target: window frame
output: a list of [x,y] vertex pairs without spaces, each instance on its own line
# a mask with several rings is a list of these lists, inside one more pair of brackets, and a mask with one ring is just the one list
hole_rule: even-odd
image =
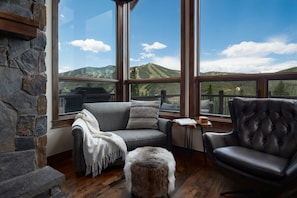
[[[249,74],[227,75],[204,76],[201,76],[199,72],[197,72],[197,76],[195,78],[195,82],[197,90],[195,97],[197,101],[196,105],[199,107],[195,109],[199,112],[195,112],[196,116],[200,114],[200,104],[201,98],[200,83],[210,81],[255,81],[257,88],[257,98],[266,98],[270,97],[268,88],[269,80],[297,80],[297,72],[277,73],[267,73]],[[200,14],[201,10],[200,4],[200,0],[198,0],[196,7],[197,13],[197,33],[196,31],[198,56],[196,60],[197,60],[197,71],[199,71],[200,51],[200,28],[201,30],[200,21]],[[221,114],[217,115],[205,114],[210,117],[210,120],[225,120],[222,122],[230,122],[230,117],[226,120],[226,116]]]
[[[116,43],[118,51],[116,53],[117,79],[111,81],[116,84],[116,101],[129,101],[130,96],[129,91],[130,84],[145,83],[180,83],[181,88],[180,99],[180,113],[166,112],[160,112],[161,117],[171,118],[182,117],[186,116],[191,117],[196,117],[200,115],[200,83],[207,81],[222,81],[251,80],[256,81],[259,98],[263,98],[268,97],[268,80],[296,80],[297,72],[285,73],[246,74],[238,75],[204,76],[200,76],[198,71],[195,77],[195,63],[196,65],[196,70],[199,71],[199,57],[195,57],[199,52],[199,33],[200,29],[199,22],[199,5],[200,1],[190,0],[180,0],[181,18],[181,47],[180,51],[181,55],[181,75],[179,78],[159,79],[129,79],[129,19],[130,15],[128,10],[130,2],[123,0],[115,1],[117,13],[116,14],[117,19],[116,26],[117,32]],[[58,115],[59,102],[58,93],[59,95],[58,86],[59,79],[58,72],[58,4],[59,0],[53,0],[52,3],[52,100],[52,118],[53,128],[63,127],[72,125],[74,119],[75,113],[70,115]],[[209,115],[210,120],[223,120],[223,122],[230,122],[230,119],[223,116],[217,116]],[[101,79],[97,79],[101,82],[107,82]],[[198,19],[195,23],[195,14]],[[92,81],[95,79],[83,79]],[[195,5],[196,9],[197,13],[195,13]]]
[[[194,82],[194,12],[194,0],[180,0],[181,8],[181,78],[157,79],[143,79],[139,80],[129,79],[129,21],[130,15],[129,10],[131,1],[119,0],[115,1],[117,13],[116,14],[117,19],[116,24],[117,33],[116,36],[116,45],[122,48],[117,47],[116,57],[117,79],[112,81],[112,82],[116,83],[116,101],[129,101],[130,96],[129,91],[130,85],[134,83],[167,83],[169,82],[180,83],[181,87],[180,100],[180,106],[181,108],[179,113],[165,112],[160,113],[161,116],[169,118],[173,118],[183,116],[193,116],[193,110],[188,111],[189,106],[194,106],[193,100],[195,87]],[[53,37],[52,42],[52,88],[53,100],[52,104],[53,120],[53,128],[69,126],[73,123],[75,113],[67,115],[59,115],[58,108],[59,104],[58,89],[59,78],[67,81],[67,77],[58,77],[58,6],[59,0],[52,0],[52,33]],[[69,80],[82,80],[82,78],[76,77],[68,79]],[[94,79],[88,79],[84,78],[83,80],[87,80],[94,81]],[[102,82],[102,79],[97,80]]]
[[[84,77],[59,77],[58,73],[59,73],[59,61],[58,36],[59,28],[58,26],[59,0],[52,0],[52,128],[57,128],[62,127],[71,126],[74,120],[76,114],[75,112],[63,115],[59,115],[59,90],[58,88],[59,80],[68,81],[94,82],[115,83],[116,89],[116,100],[119,100],[118,96],[119,88],[119,84],[121,83],[122,79],[118,77],[118,79],[99,79]],[[116,7],[121,11],[116,12],[123,13],[122,11],[123,9],[121,5]],[[119,65],[116,69],[120,71],[117,74],[121,73]],[[118,36],[116,42],[119,42]],[[119,2],[115,2],[116,5]],[[117,14],[117,20],[119,18]]]

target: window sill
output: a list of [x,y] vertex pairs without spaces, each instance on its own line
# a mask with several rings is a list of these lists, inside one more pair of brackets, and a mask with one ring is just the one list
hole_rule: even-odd
[[209,129],[209,131],[218,132],[228,132],[232,130],[232,122],[230,117],[218,116],[208,116],[209,120],[212,122],[212,126]]
[[[57,120],[53,120],[52,123],[53,123],[52,126],[53,130],[55,128],[68,127],[72,125],[74,121],[75,115],[77,114],[71,114],[67,115],[59,116],[59,119]],[[163,111],[165,112],[160,112],[160,117],[164,118],[171,119],[179,118],[180,116],[179,112],[167,112]]]
[[[58,120],[54,120],[52,121],[53,125],[52,128],[56,128],[67,127],[71,126],[73,124],[74,120],[76,114],[71,114],[67,115],[59,116],[59,118]],[[220,128],[219,126],[222,126],[222,128],[228,128],[230,127],[232,123],[230,117],[216,116],[211,116],[209,115],[208,117],[211,122],[212,122],[214,126],[216,126]],[[161,111],[160,113],[160,117],[170,119],[172,120],[181,117],[179,112],[171,112]]]
[[52,123],[52,128],[56,128],[67,127],[71,126],[73,124],[74,120],[76,114],[70,114],[72,115],[67,115],[59,116],[59,119],[57,120],[53,120]]

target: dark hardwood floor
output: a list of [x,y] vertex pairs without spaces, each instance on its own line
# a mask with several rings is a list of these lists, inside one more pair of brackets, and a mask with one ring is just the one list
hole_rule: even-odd
[[[205,166],[203,155],[203,153],[195,151],[188,152],[185,162],[185,150],[175,146],[172,151],[176,161],[176,168],[175,175],[176,179],[175,186],[175,190],[170,194],[170,198],[219,198],[221,192],[237,190],[240,188],[235,182],[230,181],[226,178],[218,173],[209,162],[209,160]],[[88,176],[77,177],[74,171],[72,157],[69,151],[69,154],[59,158],[55,157],[48,160],[48,164],[61,172],[65,175],[66,179],[62,187],[62,191],[66,194],[67,197],[83,197],[90,198],[94,197],[107,198],[129,198],[131,197],[125,188],[125,182],[123,170],[123,166],[119,166],[106,169],[102,174],[96,177]],[[227,196],[230,197],[244,197],[253,198],[251,194],[236,196]]]

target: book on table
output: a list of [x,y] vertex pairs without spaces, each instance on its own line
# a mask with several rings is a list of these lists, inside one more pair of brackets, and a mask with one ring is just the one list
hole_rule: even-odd
[[179,119],[174,119],[173,121],[180,125],[186,126],[187,125],[196,126],[197,122],[196,120],[189,118],[177,118]]

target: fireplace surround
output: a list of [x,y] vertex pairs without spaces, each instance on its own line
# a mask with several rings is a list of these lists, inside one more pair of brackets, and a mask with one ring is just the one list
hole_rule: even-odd
[[46,151],[47,137],[47,110],[46,87],[47,78],[46,74],[45,53],[46,42],[45,27],[46,16],[45,13],[45,0],[4,0],[0,2],[0,137],[0,195],[4,197],[57,197],[63,194],[61,191],[61,185],[65,179],[63,174],[47,165]]

